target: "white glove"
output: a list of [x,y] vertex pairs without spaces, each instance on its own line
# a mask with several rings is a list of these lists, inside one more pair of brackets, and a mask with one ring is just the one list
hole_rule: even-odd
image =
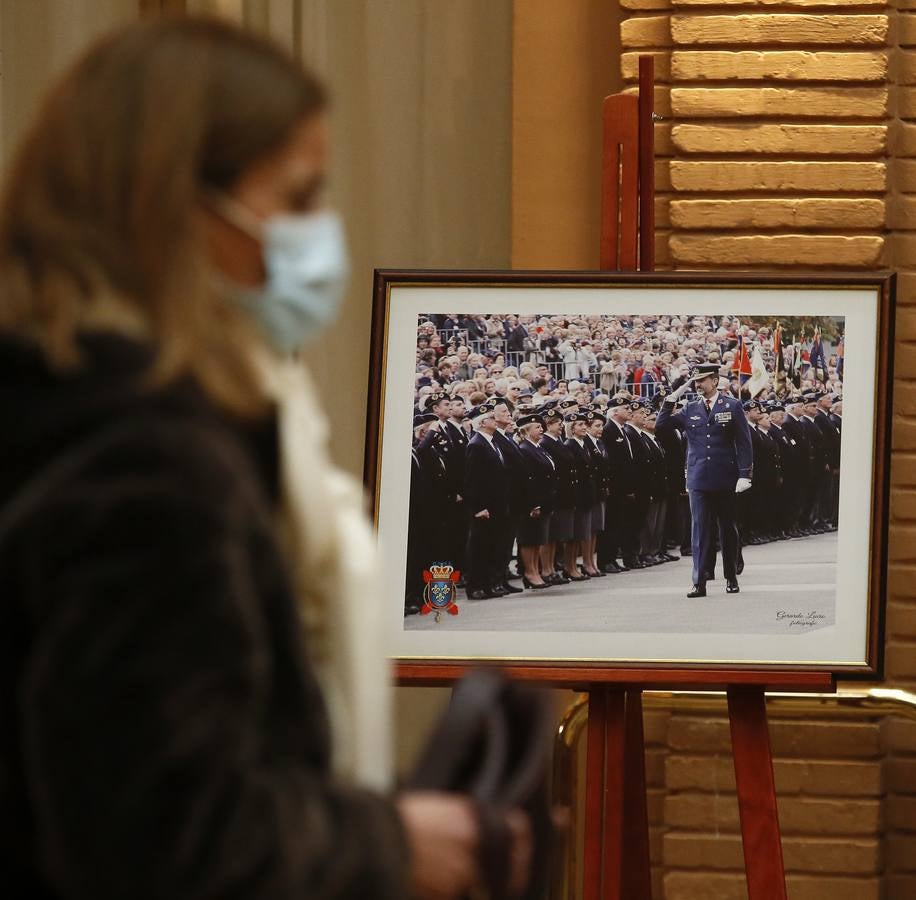
[[751,480],[747,478],[738,478],[735,489],[735,493],[739,494],[751,488],[752,484]]
[[666,397],[666,402],[675,403],[690,389],[692,382],[690,381],[685,381],[682,385]]

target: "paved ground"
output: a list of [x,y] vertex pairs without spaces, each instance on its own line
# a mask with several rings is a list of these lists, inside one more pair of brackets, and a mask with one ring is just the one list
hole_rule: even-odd
[[832,533],[744,548],[745,569],[739,580],[741,591],[738,595],[727,595],[719,561],[716,580],[707,584],[707,598],[688,600],[685,596],[691,585],[691,558],[599,579],[480,601],[467,600],[464,590],[458,591],[459,616],[446,616],[438,627],[433,616],[409,616],[405,621],[406,630],[442,629],[471,631],[516,630],[522,619],[526,631],[584,631],[776,633],[796,632],[834,624],[836,552],[836,533]]

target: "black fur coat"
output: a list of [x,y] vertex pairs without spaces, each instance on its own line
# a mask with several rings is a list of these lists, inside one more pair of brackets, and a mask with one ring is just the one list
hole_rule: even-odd
[[0,341],[0,388],[4,425],[0,442],[0,867],[9,897],[102,900],[393,898],[403,896],[407,852],[391,801],[333,783],[329,771],[329,732],[322,698],[301,646],[294,603],[274,534],[277,458],[274,420],[246,427],[221,415],[190,382],[149,393],[137,384],[150,356],[138,345],[109,335],[84,340],[89,362],[79,373],[64,376],[50,372],[37,352],[7,339]]

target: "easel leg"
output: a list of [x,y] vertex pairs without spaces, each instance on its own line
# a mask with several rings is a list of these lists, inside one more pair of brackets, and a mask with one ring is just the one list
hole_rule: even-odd
[[771,748],[767,724],[764,692],[761,687],[734,687],[728,689],[728,703],[749,900],[786,900],[786,887],[773,772]]
[[604,818],[604,805],[606,693],[602,687],[595,686],[589,691],[586,763],[584,854],[582,900],[601,900],[602,861]]
[[651,900],[651,889],[645,783],[645,767],[641,690],[597,687],[589,694],[589,718],[587,755],[584,879],[583,900]]
[[625,895],[621,893],[623,868],[625,863],[624,848],[624,836],[629,825],[626,819],[625,787],[626,783],[625,763],[627,742],[626,695],[623,689],[606,689],[607,702],[605,768],[604,825],[603,900],[621,900]]
[[642,696],[641,690],[634,688],[626,691],[626,738],[624,780],[624,806],[623,857],[621,874],[622,896],[628,900],[651,900],[651,877],[649,848]]

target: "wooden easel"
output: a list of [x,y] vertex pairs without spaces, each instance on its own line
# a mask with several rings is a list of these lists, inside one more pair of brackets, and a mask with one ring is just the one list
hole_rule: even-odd
[[[645,688],[725,690],[727,695],[749,900],[787,900],[764,690],[834,691],[836,686],[830,674],[786,672],[742,672],[740,681],[727,671],[648,671],[630,683],[593,682],[589,686],[583,900],[651,900],[651,890],[643,724],[641,694]],[[607,270],[652,270],[654,266],[654,142],[652,109],[654,85],[653,58],[645,55],[639,59],[639,94],[607,96],[603,109],[602,218],[600,266]]]

